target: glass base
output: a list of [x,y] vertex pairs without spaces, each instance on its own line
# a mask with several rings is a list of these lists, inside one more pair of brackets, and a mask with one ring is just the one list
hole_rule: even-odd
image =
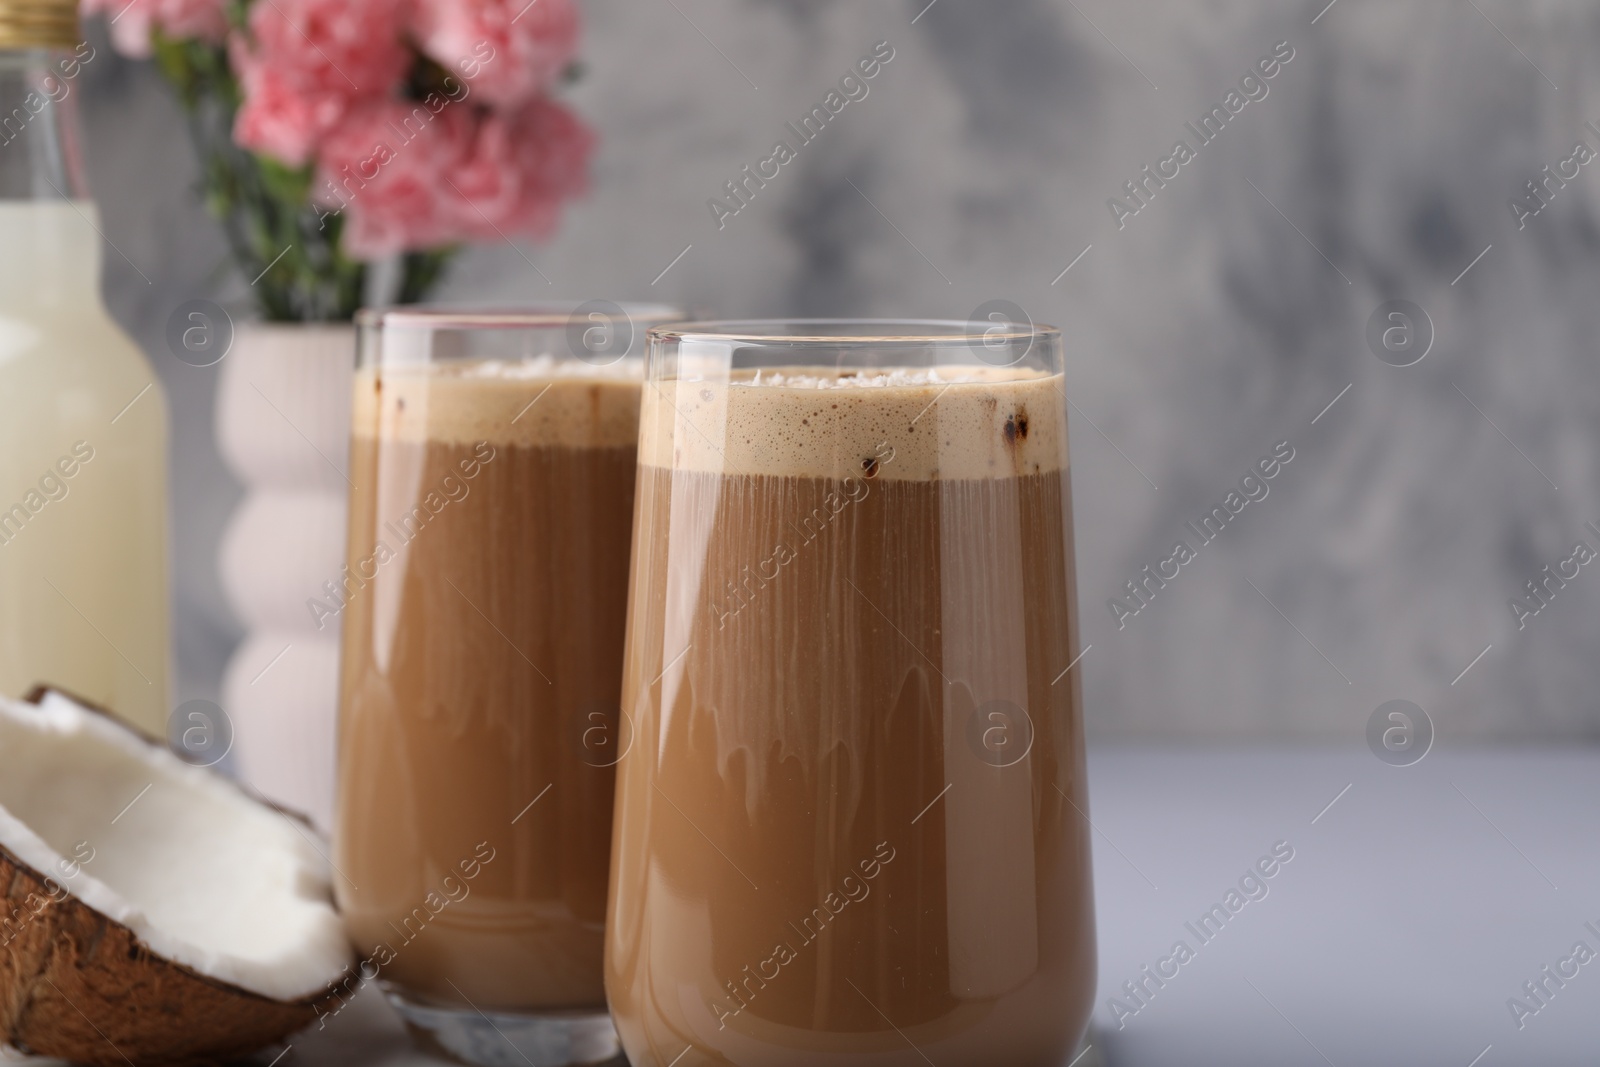
[[428,1050],[476,1067],[525,1067],[530,1063],[543,1067],[567,1067],[575,1065],[627,1065],[609,1014],[603,1010],[554,1011],[543,1013],[482,1012],[469,1008],[443,1007],[413,1000],[389,988],[384,993],[415,1039]]

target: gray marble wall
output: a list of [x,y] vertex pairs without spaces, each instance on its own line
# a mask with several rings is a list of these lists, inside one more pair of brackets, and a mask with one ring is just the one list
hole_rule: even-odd
[[[477,248],[457,268],[446,297],[661,296],[740,315],[966,315],[983,300],[1003,296],[1067,330],[1085,656],[1080,665],[1096,736],[1357,737],[1378,703],[1410,698],[1432,713],[1441,740],[1600,736],[1594,682],[1600,571],[1585,567],[1520,631],[1507,601],[1581,540],[1600,550],[1600,386],[1594,338],[1600,315],[1600,176],[1583,169],[1520,227],[1506,201],[1583,141],[1599,151],[1600,17],[1592,4],[1347,0],[1280,3],[1075,0],[689,0],[589,0],[583,81],[571,95],[603,137],[592,193],[547,246]],[[237,496],[209,442],[213,371],[188,368],[162,351],[161,326],[178,301],[200,295],[244,307],[216,230],[189,193],[193,172],[177,113],[150,68],[116,59],[93,65],[86,99],[93,172],[109,239],[156,282],[149,286],[116,253],[108,254],[105,285],[114,312],[153,352],[173,401],[180,697],[212,695],[235,633],[211,564],[222,521]],[[798,159],[720,230],[705,202],[813,106],[879,40],[892,44],[895,59]],[[1270,486],[1122,627],[1105,602],[1172,547],[1258,460],[1286,440],[1295,453]],[[1365,338],[1370,317],[1392,298],[1420,304],[1434,328],[1427,357],[1403,369],[1378,360]],[[1283,40],[1294,55],[1206,145],[1187,131]],[[1120,226],[1107,202],[1183,138],[1196,156]]]

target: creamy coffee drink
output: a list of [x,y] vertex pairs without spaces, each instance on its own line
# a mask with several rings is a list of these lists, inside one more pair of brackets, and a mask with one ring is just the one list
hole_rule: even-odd
[[637,359],[606,368],[546,359],[520,362],[456,361],[413,367],[366,368],[357,377],[352,464],[339,757],[340,809],[336,837],[339,902],[355,944],[381,978],[411,1001],[486,1011],[604,1008],[602,946],[615,764],[625,740],[617,730],[640,386]]
[[744,372],[646,387],[642,410],[633,581],[623,699],[635,741],[619,768],[606,985],[624,1047],[637,1067],[793,1067],[823,1063],[974,1067],[1056,1067],[1067,1062],[1088,1020],[1095,978],[1089,834],[1077,671],[1065,672],[1078,647],[1062,378],[1023,370],[946,367],[934,371]]

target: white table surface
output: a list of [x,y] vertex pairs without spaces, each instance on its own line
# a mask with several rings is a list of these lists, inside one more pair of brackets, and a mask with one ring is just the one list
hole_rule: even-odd
[[[1162,751],[1099,749],[1091,760],[1101,987],[1095,1015],[1099,1043],[1112,1066],[1255,1067],[1387,1065],[1477,1067],[1600,1063],[1600,957],[1590,963],[1519,1030],[1506,1003],[1547,964],[1554,966],[1580,939],[1600,953],[1600,939],[1584,927],[1600,918],[1600,748],[1434,751],[1413,767],[1389,767],[1367,752],[1290,749]],[[1248,905],[1119,1031],[1112,1024],[1106,997],[1188,935],[1183,924],[1199,917],[1278,839],[1292,844],[1296,857],[1269,882],[1269,896]],[[1325,814],[1322,809],[1349,784],[1350,788]]]
[[[1581,939],[1600,954],[1600,939],[1583,925],[1600,926],[1600,748],[1434,751],[1414,767],[1390,768],[1366,751],[1292,748],[1098,748],[1090,757],[1101,983],[1090,1057],[1110,1067],[1371,1067],[1477,1067],[1600,1064],[1600,957],[1586,966],[1519,1030],[1505,1003],[1547,964],[1553,966]],[[439,1062],[414,1051],[381,998],[367,992],[326,1025],[297,1036],[280,1064],[421,1067]],[[1199,944],[1187,928],[1279,840],[1293,845],[1295,857],[1267,882],[1267,896],[1247,904],[1118,1030],[1106,999],[1182,940]]]

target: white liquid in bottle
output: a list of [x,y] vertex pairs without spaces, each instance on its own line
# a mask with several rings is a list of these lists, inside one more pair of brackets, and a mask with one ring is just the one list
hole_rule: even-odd
[[37,683],[50,683],[113,709],[156,736],[166,736],[169,636],[166,573],[166,401],[149,362],[111,320],[99,297],[100,239],[94,203],[56,199],[0,199],[0,692],[18,697]]

